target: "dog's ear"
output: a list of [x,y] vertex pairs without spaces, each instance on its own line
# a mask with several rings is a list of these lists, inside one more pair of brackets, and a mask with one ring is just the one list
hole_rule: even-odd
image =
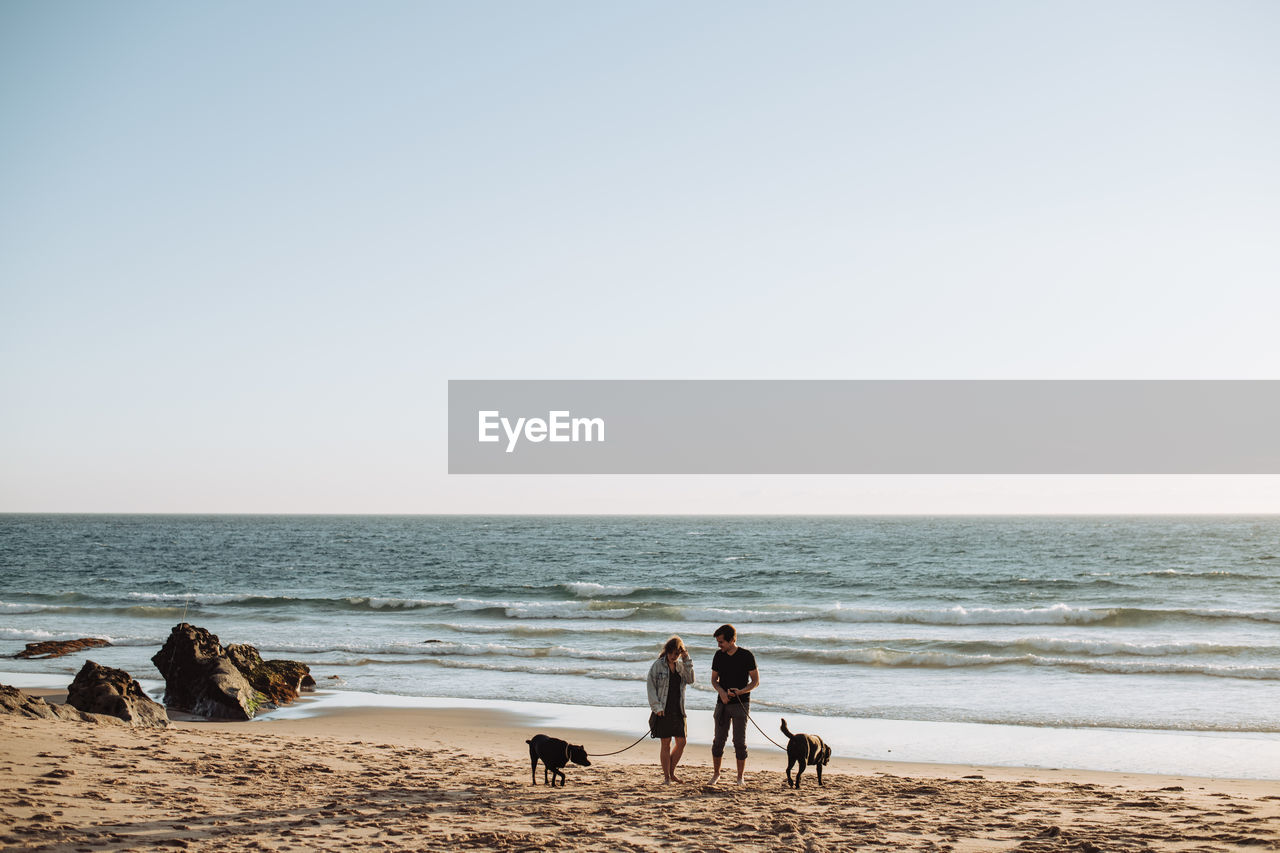
[[831,747],[825,744],[823,754],[823,764],[828,764],[830,760],[831,754]]

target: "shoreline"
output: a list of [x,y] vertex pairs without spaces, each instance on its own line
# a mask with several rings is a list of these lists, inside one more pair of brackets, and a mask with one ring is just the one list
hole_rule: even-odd
[[1280,850],[1280,782],[1213,778],[833,758],[820,788],[810,767],[799,791],[785,787],[786,755],[772,747],[751,746],[745,785],[710,785],[710,749],[691,742],[680,765],[681,784],[662,786],[655,741],[647,739],[619,755],[593,758],[591,767],[567,766],[567,787],[548,789],[531,769],[525,741],[536,731],[588,744],[596,754],[626,747],[633,739],[598,729],[543,726],[509,710],[460,706],[452,708],[336,708],[297,717],[245,723],[175,722],[167,731],[7,717],[0,749],[0,845],[27,850],[126,849],[161,846],[198,850],[406,849],[723,850],[945,849],[958,853],[999,850],[1067,851],[1163,849]]
[[[778,723],[785,715],[792,730],[817,733],[832,747],[833,759],[865,773],[865,768],[907,767],[917,774],[928,768],[978,768],[987,774],[1064,773],[1099,773],[1121,776],[1273,783],[1280,790],[1280,732],[1215,732],[1056,728],[984,724],[822,717],[754,710],[746,741],[751,755],[781,753],[784,746]],[[415,713],[459,721],[483,717],[509,733],[566,732],[588,746],[588,752],[607,752],[629,745],[647,731],[647,707],[612,708],[509,700],[405,696],[323,688],[249,722],[211,723],[179,716],[183,726],[281,727],[285,730],[326,731],[326,720],[359,719],[366,725],[380,719],[411,719]],[[0,681],[59,702],[66,695],[59,676],[5,679],[18,674],[0,672]],[[710,748],[712,727],[710,710],[689,710],[688,752]],[[643,751],[647,736],[628,753]],[[26,688],[22,681],[43,685]]]
[[[539,732],[587,746],[589,754],[626,749],[599,761],[653,768],[655,780],[661,779],[657,759],[658,741],[647,737],[641,741],[598,727],[536,725],[525,716],[510,710],[459,705],[455,707],[383,708],[360,706],[319,711],[305,717],[261,721],[265,725],[278,726],[282,732],[320,737],[351,737],[375,739],[401,746],[450,743],[488,750],[491,754],[529,761],[523,740]],[[1043,768],[1018,765],[991,765],[860,758],[833,755],[827,773],[957,779],[977,774],[994,781],[1015,781],[1033,778],[1047,780],[1152,787],[1179,785],[1280,796],[1280,781],[1273,779],[1203,777],[1190,774],[1095,770],[1084,768]],[[782,780],[788,759],[785,750],[748,738],[748,774],[776,774]],[[682,765],[710,767],[710,739],[688,738]],[[183,722],[182,728],[196,731],[208,729],[231,733],[244,723]],[[732,766],[732,743],[727,745],[724,767]]]

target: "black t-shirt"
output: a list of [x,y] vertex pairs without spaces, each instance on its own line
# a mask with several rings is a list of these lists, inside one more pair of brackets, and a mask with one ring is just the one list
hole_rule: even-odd
[[[754,654],[740,645],[732,656],[718,649],[713,658],[711,669],[719,675],[719,683],[722,689],[737,688],[745,688],[750,682],[749,673],[757,668]],[[743,701],[747,701],[750,694],[742,695]]]

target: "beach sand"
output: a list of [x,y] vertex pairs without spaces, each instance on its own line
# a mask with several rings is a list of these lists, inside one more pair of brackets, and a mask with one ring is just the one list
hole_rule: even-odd
[[[343,709],[304,719],[239,723],[178,722],[166,731],[0,716],[0,845],[13,850],[88,851],[163,848],[198,850],[493,849],[764,851],[883,850],[991,851],[1280,850],[1280,782],[833,760],[821,788],[808,770],[800,791],[784,787],[785,753],[772,747],[752,749],[745,786],[705,784],[710,776],[709,748],[691,743],[679,770],[684,782],[662,787],[655,742],[647,740],[619,755],[594,759],[592,767],[568,766],[566,788],[533,785],[525,740],[537,731],[516,715],[485,709]],[[600,754],[625,747],[631,740],[593,731],[546,730]]]

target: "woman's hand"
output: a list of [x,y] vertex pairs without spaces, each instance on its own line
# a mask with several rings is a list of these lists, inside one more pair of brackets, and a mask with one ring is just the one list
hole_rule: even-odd
[[659,711],[655,712],[656,716],[661,717],[665,716],[665,711]]

